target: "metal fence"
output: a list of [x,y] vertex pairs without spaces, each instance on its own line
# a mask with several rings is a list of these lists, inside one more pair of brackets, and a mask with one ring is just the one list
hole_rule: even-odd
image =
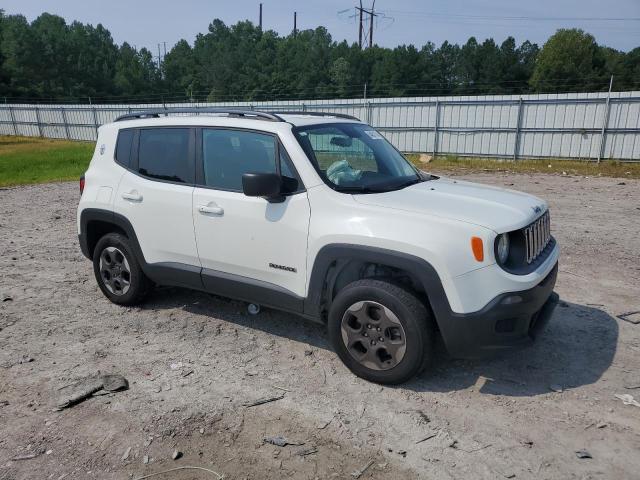
[[143,109],[182,106],[218,107],[231,106],[271,111],[282,110],[300,110],[344,113],[356,116],[378,129],[399,149],[406,152],[513,158],[572,158],[588,160],[610,159],[640,161],[640,92],[615,92],[611,93],[557,94],[513,96],[381,98],[367,99],[252,102],[94,105],[89,104],[65,105],[0,104],[0,134],[33,136],[95,141],[98,127],[124,113]]

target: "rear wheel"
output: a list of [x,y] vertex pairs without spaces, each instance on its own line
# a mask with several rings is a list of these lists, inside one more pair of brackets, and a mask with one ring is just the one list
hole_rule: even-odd
[[340,291],[332,303],[329,314],[329,333],[331,341],[340,358],[353,373],[369,381],[386,384],[395,384],[405,382],[423,370],[430,362],[432,355],[434,332],[432,321],[428,311],[421,301],[411,292],[397,285],[381,280],[366,279],[351,283]]
[[140,303],[149,291],[151,283],[145,275],[134,255],[128,238],[118,233],[109,233],[99,240],[94,250],[93,261],[95,277],[102,292],[113,303],[124,305],[134,305]]

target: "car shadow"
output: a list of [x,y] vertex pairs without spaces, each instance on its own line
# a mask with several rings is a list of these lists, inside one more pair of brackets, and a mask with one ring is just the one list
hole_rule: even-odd
[[618,324],[614,318],[602,310],[594,307],[570,303],[561,300],[547,326],[532,345],[485,360],[457,360],[449,358],[441,341],[438,346],[433,370],[402,386],[415,391],[422,392],[432,391],[445,392],[475,387],[480,393],[509,396],[535,396],[555,391],[571,389],[596,382],[611,365],[617,348]]
[[[397,387],[418,392],[447,392],[474,388],[485,394],[513,396],[532,396],[549,393],[554,390],[566,390],[596,382],[611,365],[617,348],[618,332],[618,322],[607,313],[595,307],[569,303],[561,300],[549,323],[534,343],[530,346],[484,360],[458,360],[450,358],[441,340],[437,342],[436,353],[432,368],[415,379]],[[247,304],[209,294],[176,288],[162,287],[153,294],[143,308],[150,309],[180,308],[189,313],[231,323],[331,351],[325,327],[297,316],[264,308],[258,315],[249,315],[246,310]]]

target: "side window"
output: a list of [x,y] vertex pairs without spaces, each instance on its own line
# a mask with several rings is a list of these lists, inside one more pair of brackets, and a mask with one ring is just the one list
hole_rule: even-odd
[[135,130],[131,129],[126,130],[120,130],[118,134],[116,146],[115,159],[116,162],[126,168],[130,168],[131,149]]
[[138,161],[138,170],[140,174],[153,178],[182,183],[189,183],[192,176],[189,158],[189,148],[190,130],[183,128],[152,128],[152,129],[140,129]]
[[214,188],[235,191],[242,191],[242,174],[247,173],[276,173],[276,163],[275,159],[276,141],[273,136],[254,132],[235,130],[215,129],[202,129],[202,144],[204,180],[205,185]]

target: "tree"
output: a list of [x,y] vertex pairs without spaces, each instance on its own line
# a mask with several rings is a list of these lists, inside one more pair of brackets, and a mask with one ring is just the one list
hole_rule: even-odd
[[579,29],[560,29],[547,41],[538,55],[530,83],[535,90],[540,92],[555,91],[561,89],[566,91],[602,89],[606,75],[604,55],[598,46],[593,36]]
[[148,49],[144,48],[138,51],[125,42],[120,48],[115,66],[115,74],[114,81],[116,89],[120,95],[129,96],[152,93],[158,90],[160,75],[151,53]]
[[194,91],[198,91],[198,85],[196,79],[197,68],[193,50],[186,40],[182,39],[165,56],[163,64],[163,69],[165,80],[165,86],[169,92],[183,92],[185,96],[192,96]]
[[[0,49],[0,96],[5,96],[10,93],[9,88],[9,78],[4,66],[4,55],[1,48]],[[0,48],[3,42],[4,18],[5,18],[4,11],[0,8]]]
[[228,26],[221,19],[213,19],[205,33],[196,35],[193,45],[182,39],[169,51],[160,67],[156,64],[150,51],[144,48],[138,50],[126,42],[118,47],[105,27],[73,22],[69,25],[59,16],[44,13],[30,23],[22,15],[6,15],[0,9],[0,96],[45,99],[93,98],[103,102],[114,96],[155,99],[207,98],[212,101],[241,100],[250,101],[310,98],[353,98],[362,96],[366,84],[368,96],[421,96],[525,93],[531,91],[587,91],[607,88],[610,75],[614,75],[616,89],[634,89],[640,77],[640,48],[624,53],[598,44],[592,36],[580,30],[558,30],[541,49],[527,40],[517,46],[514,37],[508,37],[500,45],[490,38],[479,42],[474,36],[461,46],[445,42],[439,48],[429,41],[421,47],[403,45],[390,49],[377,46],[363,50],[355,43],[335,42],[323,26],[284,36],[272,31],[264,31],[247,20]]

